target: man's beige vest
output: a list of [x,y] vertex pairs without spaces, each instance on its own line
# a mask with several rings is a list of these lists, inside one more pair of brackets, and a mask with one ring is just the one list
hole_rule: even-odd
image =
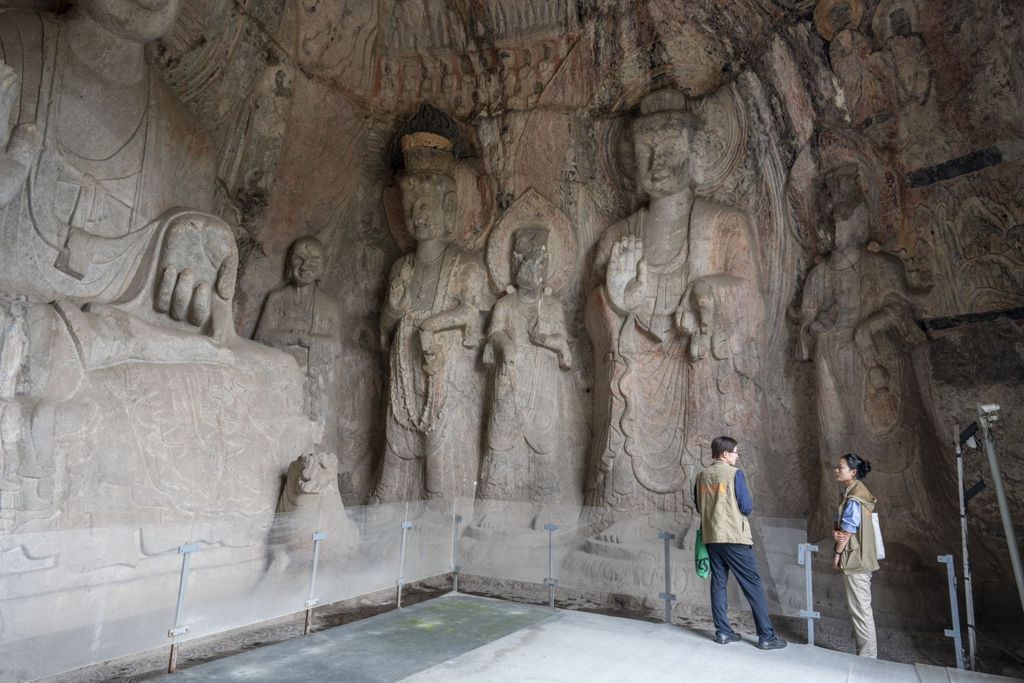
[[703,539],[704,543],[731,543],[752,545],[752,536],[748,520],[740,513],[735,490],[735,480],[738,469],[722,461],[717,461],[698,474],[696,484],[697,500],[700,511]]

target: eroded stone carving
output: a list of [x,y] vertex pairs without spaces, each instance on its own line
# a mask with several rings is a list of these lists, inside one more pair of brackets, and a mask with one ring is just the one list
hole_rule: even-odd
[[554,281],[563,285],[565,269],[574,263],[574,243],[567,219],[531,190],[512,206],[492,233],[489,251],[489,263],[494,281],[508,292],[494,305],[484,353],[484,363],[493,369],[493,392],[487,432],[487,447],[481,471],[480,497],[488,500],[527,501],[542,504],[573,497],[565,488],[567,456],[559,371],[569,370],[573,362],[563,306],[552,290],[549,270],[561,271]]
[[312,532],[327,533],[323,548],[325,560],[331,561],[351,551],[359,542],[359,531],[347,516],[338,489],[338,460],[335,454],[323,451],[314,451],[297,457],[288,467],[285,485],[277,506],[277,515],[272,532],[272,539],[275,543],[274,561],[279,568],[298,558],[311,558]]
[[336,402],[339,390],[336,377],[336,367],[340,352],[342,330],[338,303],[319,286],[324,270],[324,247],[315,237],[301,237],[291,245],[287,260],[288,285],[268,294],[255,334],[256,340],[284,351],[293,356],[304,371],[306,380],[306,414],[324,426],[324,443],[334,443],[338,418]]
[[[920,293],[908,286],[904,267],[897,257],[868,248],[872,217],[856,166],[848,165],[827,172],[818,194],[821,219],[832,233],[834,247],[827,259],[812,270],[805,281],[801,306],[798,357],[815,363],[821,470],[839,454],[853,452],[872,455],[872,477],[892,529],[900,529],[900,548],[910,547],[912,552],[890,552],[893,567],[911,568],[934,550],[950,493],[947,471],[927,465],[928,454],[939,450],[925,400],[927,387],[922,385],[916,373],[912,351],[926,340],[914,319],[914,302]],[[831,523],[831,496],[824,496],[817,506],[810,535],[815,538],[825,535]],[[914,520],[935,519],[937,523],[924,527]],[[821,491],[830,491],[823,477]]]
[[480,257],[450,241],[461,227],[460,184],[474,181],[458,171],[451,140],[431,131],[410,132],[401,139],[405,167],[400,179],[402,205],[407,224],[417,242],[415,252],[399,259],[392,267],[387,297],[381,316],[382,347],[391,352],[385,452],[376,498],[383,500],[406,500],[424,497],[473,496],[479,467],[480,398],[475,370],[476,350],[482,336],[482,311],[489,307],[486,276]]

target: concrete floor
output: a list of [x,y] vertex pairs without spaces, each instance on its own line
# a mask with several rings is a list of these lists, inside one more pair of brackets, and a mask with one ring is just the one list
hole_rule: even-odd
[[710,633],[642,621],[514,603],[466,595],[449,594],[439,598],[311,635],[203,664],[158,679],[167,683],[193,681],[303,681],[418,681],[679,681],[767,683],[882,681],[921,683],[1012,680],[934,667],[868,660],[837,652],[794,644],[783,650],[766,652],[756,649],[756,636],[748,635],[744,641],[721,647],[712,641]]

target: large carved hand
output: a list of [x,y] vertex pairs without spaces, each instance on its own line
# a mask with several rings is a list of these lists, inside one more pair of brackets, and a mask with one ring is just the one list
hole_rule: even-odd
[[614,245],[609,259],[606,286],[610,301],[613,307],[621,313],[627,315],[639,309],[643,301],[647,283],[647,264],[643,257],[643,247],[641,238],[634,236],[627,236],[617,241]]
[[165,234],[159,267],[160,276],[154,308],[159,312],[168,314],[173,320],[186,321],[198,327],[204,327],[208,321],[212,323],[211,336],[220,341],[226,340],[234,331],[231,307],[235,288],[239,257],[233,233],[227,224],[216,216],[191,211],[175,218]]

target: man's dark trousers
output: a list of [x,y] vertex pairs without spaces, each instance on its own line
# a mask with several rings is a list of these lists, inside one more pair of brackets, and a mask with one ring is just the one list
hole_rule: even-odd
[[774,640],[775,634],[768,613],[765,595],[752,549],[750,545],[727,543],[708,543],[707,547],[711,566],[711,580],[710,587],[713,618],[717,633],[730,636],[733,632],[727,614],[727,585],[729,570],[734,573],[746,598],[750,605],[760,643]]

